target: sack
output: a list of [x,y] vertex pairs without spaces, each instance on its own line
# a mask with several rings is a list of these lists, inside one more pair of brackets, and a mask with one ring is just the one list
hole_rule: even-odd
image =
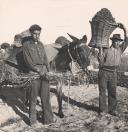
[[22,46],[22,42],[24,38],[32,37],[31,36],[31,34],[29,30],[24,30],[26,31],[19,33],[21,34],[16,34],[14,38],[14,45],[17,47],[21,47]]
[[80,70],[81,69],[78,63],[73,61],[69,64],[70,66],[70,70],[71,68],[72,73],[74,76],[77,75],[77,74]]

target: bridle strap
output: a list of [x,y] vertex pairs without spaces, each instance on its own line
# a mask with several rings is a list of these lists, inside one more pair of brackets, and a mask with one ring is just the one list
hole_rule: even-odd
[[68,52],[71,59],[71,60],[75,62],[75,61],[72,56],[69,49],[69,45],[68,48]]
[[84,68],[81,57],[77,49],[78,47],[77,45],[76,48],[77,46],[76,50],[78,57],[78,58],[80,61],[82,69],[85,70],[82,68]]

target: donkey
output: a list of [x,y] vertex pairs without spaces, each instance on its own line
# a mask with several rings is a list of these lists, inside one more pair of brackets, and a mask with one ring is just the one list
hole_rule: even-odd
[[[90,53],[90,49],[85,43],[87,41],[83,40],[86,41],[83,43],[83,41],[81,38],[80,40],[73,36],[69,35],[73,41],[65,45],[60,48],[56,49],[58,50],[58,54],[55,57],[50,63],[50,64],[52,71],[61,73],[65,73],[69,71],[69,72],[73,73],[71,65],[73,65],[70,63],[75,62],[75,64],[78,64],[79,68],[83,70],[83,72],[87,72],[87,66],[89,66],[90,62],[90,57],[89,59]],[[62,94],[63,96],[62,90],[63,80],[61,79],[58,80],[57,89],[57,97],[59,109],[58,110],[58,115],[61,117],[65,116],[64,115],[62,109]],[[84,37],[85,39],[85,36]]]

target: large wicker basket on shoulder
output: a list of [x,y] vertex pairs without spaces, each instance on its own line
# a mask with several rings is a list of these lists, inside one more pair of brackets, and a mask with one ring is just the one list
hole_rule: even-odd
[[90,21],[91,27],[91,31],[92,35],[89,45],[91,47],[97,48],[100,47],[104,47],[108,48],[109,46],[109,38],[112,32],[116,29],[117,25],[114,18],[112,17],[111,13],[108,9],[104,8],[102,9],[98,12],[96,14],[92,19],[91,23]]

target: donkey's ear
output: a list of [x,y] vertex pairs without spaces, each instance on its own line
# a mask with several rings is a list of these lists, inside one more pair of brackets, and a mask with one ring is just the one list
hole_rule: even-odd
[[86,43],[87,41],[87,37],[88,36],[84,35],[81,40],[81,42]]
[[53,47],[59,52],[62,48]]
[[62,45],[58,43],[52,43],[52,45],[51,43],[52,47],[57,48],[62,48]]
[[68,33],[67,33],[72,40],[76,42],[79,42],[79,39],[76,37]]

